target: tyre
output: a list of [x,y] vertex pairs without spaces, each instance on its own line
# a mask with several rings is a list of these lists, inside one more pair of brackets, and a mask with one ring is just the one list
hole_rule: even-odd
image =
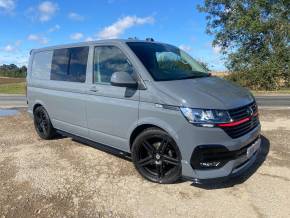
[[38,134],[41,138],[46,140],[54,138],[56,134],[56,132],[51,123],[49,116],[47,112],[43,106],[38,106],[34,111],[34,125],[36,130]]
[[178,147],[173,139],[169,134],[162,130],[157,128],[150,128],[145,130],[137,136],[133,143],[132,148],[132,159],[136,169],[142,176],[148,180],[153,182],[167,184],[176,182],[180,178],[181,174],[181,155]]

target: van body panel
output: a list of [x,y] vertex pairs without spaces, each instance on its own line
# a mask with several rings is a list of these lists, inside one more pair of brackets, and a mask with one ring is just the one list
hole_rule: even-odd
[[[173,137],[175,141],[179,140],[178,130],[184,125],[184,118],[180,112],[181,111],[169,110],[158,107],[155,103],[145,102],[140,101],[138,126],[139,125],[149,124],[160,128],[168,132]],[[174,123],[174,126],[171,125]]]
[[[30,98],[34,99],[35,104],[38,103],[44,106],[47,110],[53,125],[61,130],[69,132],[73,130],[72,134],[73,133],[83,137],[88,136],[87,131],[85,133],[83,129],[88,127],[87,126],[85,107],[85,94],[83,85],[76,84],[72,84],[69,87],[68,84],[63,84],[64,82],[41,81],[37,81],[36,84],[32,84],[29,88]],[[77,132],[80,130],[81,134]]]
[[[138,119],[139,97],[139,90],[135,90],[122,87],[115,87],[108,85],[94,85],[98,91],[95,93],[87,95],[86,100],[86,104],[87,116],[88,118],[87,123],[89,131],[89,135],[90,139],[98,141],[100,138],[99,134],[104,134],[104,136],[106,143],[111,144],[117,148],[125,151],[129,151],[128,138],[128,130],[132,128],[132,127]],[[114,137],[113,141],[110,141],[110,137]],[[121,140],[116,140],[116,138]]]
[[173,99],[176,101],[174,105],[195,108],[220,109],[230,109],[242,106],[250,103],[254,100],[250,93],[245,89],[217,77],[205,77],[207,78],[202,78],[182,80],[168,81],[163,81],[156,83],[156,88],[160,93],[161,91],[164,95],[168,95],[168,98]]
[[94,130],[90,129],[88,129],[88,133],[89,133],[88,137],[85,137],[88,139],[102,144],[105,145],[113,147],[121,151],[128,152],[130,152],[130,148],[128,142],[128,140],[117,136]]

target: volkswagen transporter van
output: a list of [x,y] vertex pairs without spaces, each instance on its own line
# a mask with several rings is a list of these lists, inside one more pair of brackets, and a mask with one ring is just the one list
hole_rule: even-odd
[[244,171],[254,164],[260,145],[260,128],[257,105],[254,98],[249,91],[219,78],[212,76],[196,61],[183,51],[176,47],[168,44],[145,40],[105,40],[99,41],[57,46],[32,50],[30,57],[27,78],[27,91],[28,111],[34,120],[35,128],[39,136],[44,139],[51,139],[58,133],[96,144],[103,148],[121,155],[130,155],[137,170],[142,176],[151,181],[161,183],[172,183],[182,177],[198,181],[220,178],[226,178]]

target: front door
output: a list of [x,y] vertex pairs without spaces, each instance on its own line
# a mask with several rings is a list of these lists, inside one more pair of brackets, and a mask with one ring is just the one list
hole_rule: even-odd
[[105,46],[103,45],[94,47],[93,76],[93,83],[88,92],[89,94],[86,100],[87,122],[90,139],[102,143],[125,151],[129,151],[128,138],[130,129],[137,124],[138,116],[139,94],[139,90],[122,87],[118,87],[110,85],[110,80],[113,73],[122,71],[127,72],[130,74],[135,74],[134,70],[127,57],[121,50],[121,49],[115,46]]

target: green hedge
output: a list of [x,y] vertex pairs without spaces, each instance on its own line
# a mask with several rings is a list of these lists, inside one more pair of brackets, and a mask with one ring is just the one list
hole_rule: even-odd
[[7,65],[3,64],[5,65],[0,66],[0,77],[15,77],[22,78],[26,77],[27,70],[26,66],[19,67],[13,64]]

